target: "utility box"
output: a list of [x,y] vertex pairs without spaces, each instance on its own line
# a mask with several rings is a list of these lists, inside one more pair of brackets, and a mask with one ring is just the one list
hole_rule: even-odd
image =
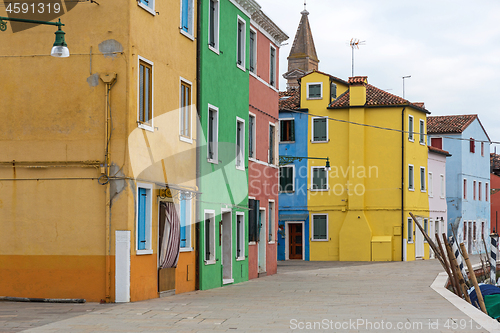
[[371,261],[392,261],[392,236],[373,236],[371,242],[372,251],[372,256]]

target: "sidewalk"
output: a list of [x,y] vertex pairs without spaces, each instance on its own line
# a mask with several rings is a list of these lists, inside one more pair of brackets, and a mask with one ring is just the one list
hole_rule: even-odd
[[[206,291],[200,291],[142,302],[109,306],[95,305],[94,311],[33,329],[27,332],[204,332],[210,331],[277,332],[304,331],[316,323],[316,331],[347,332],[387,332],[391,331],[414,332],[487,332],[429,287],[442,269],[436,260],[411,262],[371,263],[323,263],[287,262],[279,266],[279,274],[262,278],[239,284]],[[0,311],[5,311],[5,304],[1,304]]]

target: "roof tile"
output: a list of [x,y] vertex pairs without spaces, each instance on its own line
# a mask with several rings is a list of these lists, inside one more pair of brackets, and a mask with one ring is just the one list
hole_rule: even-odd
[[279,110],[290,109],[292,110],[301,108],[300,107],[300,90],[298,89],[295,89],[291,90],[279,92]]
[[429,134],[448,133],[461,133],[477,118],[477,114],[471,115],[460,115],[438,116],[429,116],[427,119],[427,130]]

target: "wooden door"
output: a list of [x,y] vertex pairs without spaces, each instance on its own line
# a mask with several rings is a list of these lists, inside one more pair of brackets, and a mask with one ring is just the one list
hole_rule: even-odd
[[303,259],[302,252],[303,254],[303,235],[302,224],[289,224],[289,259]]

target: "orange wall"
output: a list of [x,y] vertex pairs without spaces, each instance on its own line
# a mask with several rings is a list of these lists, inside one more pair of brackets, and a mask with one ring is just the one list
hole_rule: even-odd
[[131,263],[130,289],[130,293],[131,302],[139,301],[158,297],[157,272],[157,253],[149,255],[139,255],[141,256],[133,255],[131,257]]
[[256,245],[249,245],[248,247],[248,251],[249,275],[249,279],[253,279],[258,278],[258,244],[254,244]]
[[[196,261],[195,251],[180,253],[178,264],[176,270],[176,294],[178,294],[195,290],[196,277],[195,268],[195,259]],[[188,281],[188,267],[189,265],[189,270],[194,270],[189,274],[192,280]]]

